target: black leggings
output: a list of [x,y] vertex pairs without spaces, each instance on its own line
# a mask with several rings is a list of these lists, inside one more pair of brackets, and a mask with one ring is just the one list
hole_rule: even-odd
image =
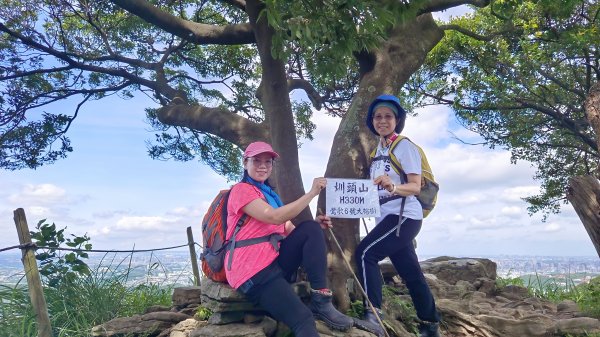
[[270,265],[262,270],[240,286],[238,290],[253,302],[268,312],[273,318],[286,324],[294,333],[295,337],[318,337],[315,321],[310,310],[295,293],[289,282],[293,277],[300,266],[304,268],[313,289],[327,288],[326,272],[327,268],[325,236],[319,224],[314,221],[307,221],[298,225],[280,244],[279,257]]
[[433,322],[438,322],[440,318],[436,308],[434,299],[422,273],[414,247],[413,240],[419,232],[423,221],[404,218],[398,237],[396,231],[399,221],[399,215],[388,215],[360,242],[356,250],[355,257],[359,278],[373,306],[381,309],[382,299],[382,279],[378,262],[388,256],[399,275],[404,281],[408,289],[418,316],[422,320]]

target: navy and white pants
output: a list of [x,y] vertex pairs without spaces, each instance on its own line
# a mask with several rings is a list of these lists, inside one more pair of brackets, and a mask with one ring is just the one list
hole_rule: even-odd
[[418,318],[424,321],[438,322],[440,317],[437,311],[434,299],[422,273],[413,243],[413,240],[421,230],[422,220],[415,220],[404,217],[398,237],[396,234],[399,223],[399,215],[388,215],[360,242],[356,250],[355,257],[358,273],[358,277],[373,306],[381,309],[382,301],[382,287],[383,281],[378,263],[385,258],[389,257],[398,274],[403,280],[408,289],[417,313]]

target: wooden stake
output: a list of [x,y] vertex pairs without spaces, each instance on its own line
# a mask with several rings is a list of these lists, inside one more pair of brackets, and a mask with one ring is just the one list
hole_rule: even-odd
[[188,242],[191,260],[193,273],[194,275],[194,283],[196,286],[200,286],[200,279],[197,256],[195,251],[194,240],[192,231],[191,227],[187,227],[187,232]]
[[[36,316],[38,331],[38,337],[52,337],[52,328],[47,310],[47,306],[43,291],[42,285],[34,251],[31,247],[22,248],[22,260],[28,285],[28,289],[32,305]],[[32,243],[30,234],[24,211],[21,207],[14,211],[14,221],[17,229],[20,245],[26,245]]]

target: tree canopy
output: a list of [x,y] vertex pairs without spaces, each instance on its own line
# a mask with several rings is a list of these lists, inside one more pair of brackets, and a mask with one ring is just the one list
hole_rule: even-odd
[[[310,118],[314,107],[342,117],[340,128],[336,133],[325,176],[363,177],[367,174],[368,154],[375,141],[363,122],[369,102],[380,93],[396,94],[442,37],[442,32],[436,25],[430,13],[461,5],[488,6],[489,0],[352,1],[348,0],[307,1],[211,0],[202,1],[180,0],[115,0],[109,1],[69,0],[5,0],[0,11],[0,111],[0,169],[36,168],[64,157],[73,149],[67,136],[68,129],[89,100],[101,99],[107,95],[119,95],[126,99],[139,92],[155,100],[156,106],[148,107],[146,114],[157,132],[148,149],[151,157],[184,160],[199,158],[223,175],[233,179],[239,172],[240,149],[255,140],[269,141],[281,154],[271,183],[286,188],[279,191],[285,203],[305,194],[298,162],[298,137],[309,138],[314,127]],[[348,256],[356,244],[358,220],[340,220],[334,231]],[[334,289],[339,296],[345,296],[347,270],[340,260],[333,258]],[[53,103],[66,99],[77,100],[73,111],[56,111]],[[301,89],[309,100],[290,100],[290,92]],[[307,209],[298,218],[312,217]],[[344,308],[350,303],[338,298]]]
[[[213,123],[199,128],[185,123],[164,124],[156,108],[147,109],[148,120],[157,132],[149,147],[150,157],[182,160],[199,158],[218,172],[232,178],[239,172],[239,154],[235,145],[244,145],[232,130],[223,130],[223,116],[229,119],[235,118],[252,138],[266,139],[265,128],[260,126],[266,118],[260,99],[262,65],[256,45],[256,34],[248,15],[245,1],[75,1],[51,0],[42,2],[30,1],[6,1],[0,13],[1,48],[0,55],[0,167],[11,170],[37,167],[65,157],[74,149],[66,133],[85,102],[116,94],[126,99],[140,92],[154,99],[158,106],[166,106],[177,97],[188,104],[206,107],[206,112],[214,114]],[[351,60],[353,52],[373,47],[383,39],[384,32],[395,23],[404,4],[392,2],[384,6],[374,1],[329,1],[319,6],[313,1],[293,2],[266,1],[257,15],[267,18],[274,29],[270,51],[285,62],[289,90],[304,89],[316,108],[325,108],[329,113],[342,115],[356,89],[358,81],[356,67]],[[292,105],[297,137],[310,138],[315,126],[311,121],[312,107],[307,101],[294,101]],[[56,111],[51,104],[69,98],[79,101],[73,111]],[[403,11],[414,16],[414,10]]]
[[565,193],[569,177],[596,173],[600,156],[592,127],[585,115],[584,103],[592,85],[600,80],[600,5],[595,1],[571,0],[567,1],[497,1],[464,17],[456,19],[442,28],[447,29],[445,38],[429,55],[426,64],[413,78],[407,87],[406,98],[421,105],[445,103],[453,108],[459,121],[467,128],[481,135],[487,146],[510,149],[513,162],[524,160],[532,163],[537,169],[535,178],[541,182],[540,194],[524,198],[530,203],[529,212],[541,211],[546,215],[559,211],[561,203],[566,201]]

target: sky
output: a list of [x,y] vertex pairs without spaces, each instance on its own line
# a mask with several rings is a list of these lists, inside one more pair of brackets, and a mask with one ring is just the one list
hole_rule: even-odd
[[[74,150],[67,158],[34,170],[0,171],[0,248],[18,245],[18,238],[13,219],[13,210],[23,207],[31,230],[41,218],[54,223],[60,228],[67,227],[66,233],[79,235],[88,234],[95,249],[147,249],[181,245],[187,243],[186,228],[191,225],[197,243],[201,241],[200,222],[208,206],[219,190],[228,187],[228,182],[199,161],[184,162],[152,160],[147,154],[146,142],[154,137],[144,119],[144,108],[154,105],[149,99],[140,96],[127,101],[114,96],[85,105],[68,133]],[[437,206],[424,223],[417,240],[417,252],[421,257],[442,256],[472,257],[507,255],[564,256],[598,256],[581,222],[570,205],[563,206],[561,214],[550,216],[547,222],[541,222],[541,214],[529,217],[523,197],[537,193],[540,184],[533,180],[534,169],[526,162],[510,163],[510,153],[501,149],[490,150],[481,146],[467,145],[461,141],[477,143],[479,138],[458,125],[449,109],[441,106],[417,110],[417,116],[408,116],[404,134],[423,147],[440,187]],[[339,120],[316,111],[313,120],[317,126],[313,141],[303,140],[299,153],[305,188],[309,188],[313,178],[323,175],[332,142]],[[67,102],[45,109],[48,111],[75,110],[75,102]],[[370,219],[366,222],[372,227],[374,222]]]
[[[146,249],[181,245],[187,243],[186,228],[191,225],[197,243],[201,241],[200,221],[212,199],[220,189],[227,188],[229,182],[198,161],[183,162],[151,160],[147,154],[146,142],[154,137],[144,119],[144,108],[152,105],[151,101],[138,98],[127,101],[112,97],[87,105],[73,124],[69,134],[74,150],[67,158],[34,170],[0,171],[0,226],[4,235],[0,236],[0,248],[17,245],[18,239],[13,219],[13,210],[23,207],[31,230],[41,218],[54,223],[60,228],[67,227],[66,233],[81,235],[87,232],[95,249]],[[423,147],[440,187],[437,206],[424,223],[418,238],[418,254],[425,256],[446,255],[468,257],[506,255],[595,256],[595,250],[583,226],[570,205],[565,206],[561,214],[551,216],[544,224],[540,215],[528,216],[527,205],[521,198],[538,192],[539,184],[531,179],[534,171],[526,161],[511,165],[508,151],[486,149],[481,146],[466,145],[460,141],[476,142],[478,137],[457,125],[450,110],[442,106],[417,110],[417,116],[408,116],[404,134]],[[303,140],[299,153],[305,188],[309,188],[313,178],[323,175],[332,142],[339,120],[315,111],[314,121],[317,125],[313,141]],[[370,219],[366,222],[371,229],[374,222]]]

